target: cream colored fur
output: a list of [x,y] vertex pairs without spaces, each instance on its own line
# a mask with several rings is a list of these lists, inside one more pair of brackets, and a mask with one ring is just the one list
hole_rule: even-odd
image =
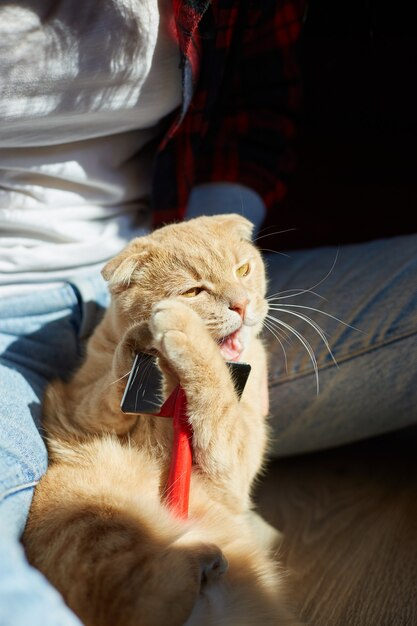
[[[51,465],[36,491],[24,539],[29,560],[44,572],[87,626],[249,626],[257,624],[282,626],[296,623],[285,607],[280,576],[268,545],[274,534],[251,511],[251,489],[263,463],[268,438],[267,415],[266,356],[259,336],[266,311],[264,266],[259,253],[251,242],[252,224],[238,215],[199,218],[157,230],[151,235],[137,239],[104,267],[103,274],[112,293],[112,303],[88,343],[85,361],[68,383],[57,381],[46,392],[44,425],[47,431]],[[126,415],[118,408],[135,352],[146,351],[157,354],[164,377],[164,396],[180,381],[186,393],[189,419],[192,426],[194,462],[191,484],[189,521],[176,520],[163,504],[172,440],[172,420],[149,416]],[[243,396],[239,402],[224,359],[228,347],[238,348],[238,358],[253,366]]]

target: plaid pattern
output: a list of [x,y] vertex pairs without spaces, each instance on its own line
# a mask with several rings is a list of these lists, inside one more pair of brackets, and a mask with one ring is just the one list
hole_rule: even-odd
[[292,143],[295,133],[294,117],[298,110],[300,98],[300,75],[296,60],[296,47],[304,16],[307,0],[173,0],[176,31],[180,47],[183,78],[183,100],[181,110],[171,124],[158,150],[154,167],[152,201],[155,225],[183,217],[190,191],[194,185],[206,182],[239,182],[258,192],[269,210],[277,206],[286,194],[288,177],[294,166]]

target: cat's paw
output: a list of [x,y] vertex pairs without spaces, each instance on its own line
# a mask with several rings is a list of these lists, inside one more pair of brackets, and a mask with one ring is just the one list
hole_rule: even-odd
[[170,360],[183,356],[190,346],[190,342],[193,342],[192,336],[206,332],[203,321],[191,308],[181,302],[173,300],[164,300],[154,305],[149,325],[153,338],[153,347],[161,354],[165,356]]
[[125,333],[121,341],[117,347],[113,359],[113,365],[114,373],[117,378],[123,377],[132,365],[135,355],[140,352],[150,352],[152,349],[152,337],[148,322],[142,321],[131,326]]
[[185,548],[192,562],[190,565],[190,570],[194,569],[197,565],[197,579],[201,590],[208,585],[215,583],[227,572],[229,566],[228,562],[221,549],[216,544],[197,542],[194,545],[189,543],[189,533],[177,540],[174,544],[178,549]]
[[221,550],[217,546],[203,545],[201,549],[198,550],[197,556],[200,572],[200,582],[201,588],[216,582],[228,571],[228,562]]

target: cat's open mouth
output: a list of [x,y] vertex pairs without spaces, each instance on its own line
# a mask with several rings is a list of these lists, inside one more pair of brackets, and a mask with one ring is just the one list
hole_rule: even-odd
[[224,359],[228,361],[238,361],[243,350],[243,346],[240,337],[240,327],[239,329],[230,334],[219,341],[219,345],[221,353]]

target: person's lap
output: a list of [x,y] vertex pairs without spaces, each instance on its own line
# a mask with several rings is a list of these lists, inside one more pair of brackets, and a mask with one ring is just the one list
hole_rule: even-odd
[[[320,394],[316,395],[315,375],[309,357],[299,338],[281,339],[287,354],[287,372],[283,352],[277,339],[267,332],[270,362],[271,418],[276,439],[273,451],[276,455],[292,454],[339,444],[376,434],[415,422],[417,417],[417,377],[412,346],[417,347],[416,330],[417,323],[416,308],[417,262],[415,258],[417,236],[412,236],[342,248],[334,265],[337,248],[292,252],[289,259],[276,255],[267,257],[271,294],[279,291],[285,297],[270,302],[282,309],[291,304],[294,313],[311,315],[330,334],[329,341],[340,368],[335,368],[317,331],[292,314],[271,308],[270,314],[293,326],[306,337],[313,347],[319,363]],[[69,286],[59,292],[35,294],[29,311],[23,300],[18,303],[14,299],[0,304],[0,406],[2,427],[0,433],[0,538],[0,624],[19,626],[26,623],[29,610],[32,624],[74,624],[79,623],[59,600],[58,596],[40,575],[26,565],[18,542],[29,508],[34,485],[46,468],[46,451],[35,424],[39,418],[41,397],[47,381],[54,375],[65,375],[74,367],[80,352],[80,334],[87,333],[94,315],[83,316],[79,305],[82,295],[87,300],[105,300],[103,289],[75,291]],[[354,330],[309,309],[296,308],[294,304],[322,309],[361,330]],[[295,291],[311,288],[310,292],[294,297]],[[327,300],[319,299],[312,291],[321,293]]]
[[66,376],[75,365],[80,355],[80,334],[83,314],[79,304],[80,295],[71,285],[65,287],[4,299],[0,303],[0,556],[0,623],[6,626],[35,625],[74,626],[80,623],[66,607],[59,595],[37,571],[27,565],[19,539],[24,527],[31,502],[34,487],[47,468],[47,455],[44,443],[39,433],[41,400],[47,382],[54,376]]
[[[270,300],[270,315],[293,327],[310,342],[318,361],[319,394],[317,394],[314,368],[306,348],[288,328],[269,318],[270,327],[277,335],[277,329],[288,333],[286,338],[279,337],[282,344],[269,331],[271,424],[274,436],[273,455],[278,456],[307,452],[351,442],[409,425],[417,422],[417,270],[417,234],[348,246],[289,252],[289,259],[278,255],[269,256],[270,294],[282,292]],[[338,366],[336,367],[319,333],[296,315],[309,316],[324,329]],[[338,322],[310,308],[319,309],[342,320],[345,324]],[[307,289],[312,290],[300,295],[294,294]]]

